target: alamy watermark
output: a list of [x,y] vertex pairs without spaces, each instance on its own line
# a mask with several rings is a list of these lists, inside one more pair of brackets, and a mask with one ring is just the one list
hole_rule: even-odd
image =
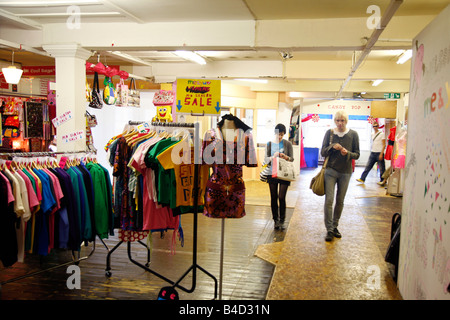
[[380,24],[381,18],[381,11],[379,6],[375,5],[371,5],[367,8],[366,13],[370,14],[371,13],[373,14],[367,19],[366,24],[367,28],[372,30],[373,29],[379,29],[381,28]]
[[66,281],[66,284],[67,288],[71,290],[76,289],[81,289],[81,271],[78,265],[71,265],[67,268],[66,272],[67,274],[71,274]]
[[380,267],[377,265],[369,265],[367,269],[367,273],[371,275],[367,278],[367,280],[366,284],[368,289],[373,290],[379,290],[380,288],[381,278],[381,274]]
[[81,9],[79,6],[73,5],[67,8],[66,12],[69,16],[66,21],[66,25],[68,29],[72,30],[81,28]]

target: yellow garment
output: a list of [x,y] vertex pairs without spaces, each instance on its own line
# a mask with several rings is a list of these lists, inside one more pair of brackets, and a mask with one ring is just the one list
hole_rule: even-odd
[[[165,170],[174,169],[176,181],[176,203],[177,207],[182,206],[193,206],[194,204],[193,194],[194,180],[194,171],[195,167],[194,162],[194,149],[189,144],[188,139],[184,139],[180,142],[169,147],[162,152],[158,154],[157,159]],[[204,205],[204,196],[209,170],[207,166],[199,165],[199,182],[198,205]]]

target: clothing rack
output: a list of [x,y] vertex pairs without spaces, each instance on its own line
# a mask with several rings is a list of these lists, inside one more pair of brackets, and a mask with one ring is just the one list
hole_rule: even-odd
[[21,157],[32,157],[51,156],[61,154],[71,154],[90,153],[94,153],[91,151],[85,150],[87,151],[69,151],[49,152],[51,151],[45,152],[24,152],[0,153],[0,156]]
[[[214,296],[216,300],[217,296],[218,281],[213,275],[197,264],[197,251],[198,229],[198,197],[199,171],[198,171],[200,148],[200,142],[199,123],[191,124],[193,123],[157,122],[151,122],[151,126],[184,128],[194,128],[194,188],[193,192],[194,200],[194,208],[193,241],[193,259],[192,264],[186,271],[177,281],[173,281],[153,270],[148,267],[149,266],[150,258],[149,250],[147,247],[147,263],[145,266],[131,257],[131,242],[127,241],[127,247],[128,257],[131,262],[143,269],[153,274],[161,279],[182,290],[188,293],[194,292],[196,287],[197,273],[197,269],[203,272],[214,280],[215,285]],[[111,254],[124,242],[120,241],[112,250],[108,250],[106,272],[107,277],[111,276],[110,259]],[[181,281],[192,271],[192,285],[190,289],[180,285]],[[143,123],[146,121],[129,121],[128,125],[138,125]],[[138,242],[144,246],[147,246],[139,240]]]
[[[94,253],[95,249],[95,239],[94,237],[92,250],[86,256],[80,257],[80,252],[78,252],[78,258],[76,257],[74,249],[72,252],[72,256],[73,260],[65,263],[59,264],[58,265],[41,270],[23,275],[12,279],[10,279],[0,283],[0,289],[2,285],[17,281],[40,274],[46,272],[54,270],[58,268],[73,264],[78,265],[82,261],[87,259]],[[37,152],[5,153],[0,153],[0,156],[19,157],[34,157],[47,156],[59,154],[73,154],[86,153],[86,151],[72,151],[64,152]]]

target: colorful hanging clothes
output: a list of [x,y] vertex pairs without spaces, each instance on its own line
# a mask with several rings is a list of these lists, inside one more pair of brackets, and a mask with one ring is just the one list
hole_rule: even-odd
[[[89,163],[85,165],[82,161],[79,165],[63,168],[28,165],[30,166],[11,168],[3,167],[0,171],[0,190],[2,194],[0,198],[0,249],[0,258],[4,266],[13,265],[16,261],[23,262],[26,254],[38,254],[44,256],[48,255],[53,249],[66,249],[78,251],[83,241],[93,241],[96,234],[104,238],[114,234],[111,227],[114,223],[111,204],[111,186],[107,170],[97,163]],[[97,228],[100,224],[94,224],[97,220],[106,222],[106,230]],[[102,210],[95,207],[96,201],[100,201]],[[95,175],[95,170],[101,174]]]
[[[185,207],[177,205],[177,182],[176,167],[168,160],[171,151],[170,147],[180,143],[180,138],[163,138],[164,132],[144,134],[135,132],[118,135],[109,141],[107,147],[109,154],[109,162],[113,169],[113,202],[115,216],[119,222],[119,239],[123,241],[136,241],[155,231],[175,230],[173,240],[177,232],[182,237],[182,231],[179,214],[185,212]],[[169,153],[163,153],[166,149]]]

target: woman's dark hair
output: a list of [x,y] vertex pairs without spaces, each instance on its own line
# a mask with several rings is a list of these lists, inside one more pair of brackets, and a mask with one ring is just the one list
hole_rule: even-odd
[[277,133],[281,132],[286,133],[286,128],[283,124],[279,123],[281,124],[277,124],[275,128],[275,133]]

